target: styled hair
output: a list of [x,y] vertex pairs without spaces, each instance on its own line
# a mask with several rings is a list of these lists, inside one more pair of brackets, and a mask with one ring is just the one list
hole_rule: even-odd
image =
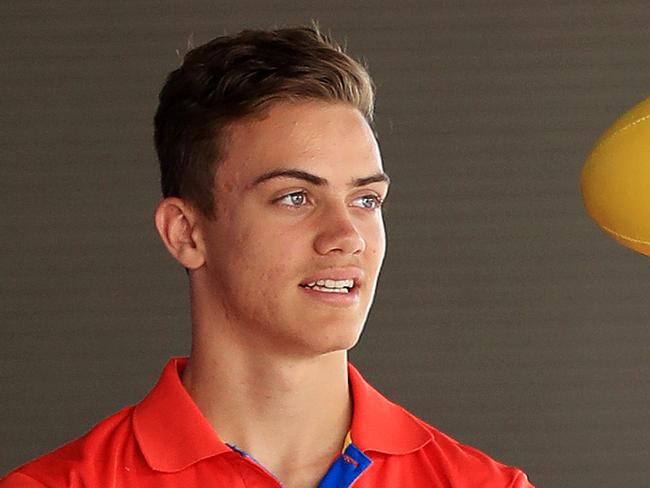
[[361,112],[368,123],[372,125],[374,105],[374,85],[365,67],[345,53],[340,46],[313,26],[270,30],[246,30],[232,36],[221,36],[188,52],[181,66],[169,74],[159,96],[159,104],[155,117],[155,144],[160,164],[162,193],[164,197],[174,196],[183,198],[208,217],[214,217],[215,198],[212,191],[216,168],[226,153],[229,126],[234,122],[252,116],[263,115],[273,102],[311,100],[350,104]]

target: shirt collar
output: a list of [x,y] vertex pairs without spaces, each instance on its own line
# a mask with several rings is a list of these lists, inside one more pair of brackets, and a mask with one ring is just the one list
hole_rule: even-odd
[[[180,375],[187,363],[187,358],[172,358],[166,365],[157,384],[145,398],[135,406],[133,414],[133,427],[136,439],[147,462],[152,469],[163,472],[177,472],[203,459],[232,451],[219,437],[182,385]],[[348,371],[354,409],[351,431],[351,437],[354,444],[363,451],[371,450],[388,454],[405,454],[418,450],[432,439],[432,434],[414,417],[399,406],[389,401],[370,385],[350,363]]]
[[135,408],[133,414],[133,429],[140,448],[149,466],[156,471],[169,472],[177,472],[203,459],[227,452],[232,452],[230,448],[221,441],[209,422],[202,414],[181,383],[180,375],[187,363],[187,358],[173,358],[167,364],[157,384],[151,391]]
[[417,451],[433,439],[433,434],[417,419],[403,408],[387,399],[369,384],[365,380],[354,366],[348,363],[348,372],[354,408],[351,431],[352,442],[363,451],[375,451],[387,454],[401,455]]

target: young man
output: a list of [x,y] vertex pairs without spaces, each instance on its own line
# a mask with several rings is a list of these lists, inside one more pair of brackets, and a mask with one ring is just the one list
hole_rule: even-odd
[[191,356],[170,360],[158,384],[143,401],[103,421],[83,437],[16,470],[0,483],[0,487],[317,487],[530,487],[525,475],[451,439],[379,395],[348,362],[346,352],[357,343],[369,310],[386,248],[381,208],[389,186],[372,128],[373,88],[366,70],[314,28],[299,28],[270,31],[246,31],[231,37],[220,37],[187,53],[182,67],[171,73],[161,93],[155,121],[155,139],[161,167],[163,196],[155,215],[155,224],[168,251],[189,273],[193,333]]

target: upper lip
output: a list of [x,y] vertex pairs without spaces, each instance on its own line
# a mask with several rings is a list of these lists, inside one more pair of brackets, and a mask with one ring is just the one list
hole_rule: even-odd
[[301,281],[300,285],[304,286],[310,283],[316,282],[319,280],[342,280],[353,279],[355,288],[361,283],[363,276],[363,272],[360,268],[352,266],[346,267],[333,267],[320,270]]

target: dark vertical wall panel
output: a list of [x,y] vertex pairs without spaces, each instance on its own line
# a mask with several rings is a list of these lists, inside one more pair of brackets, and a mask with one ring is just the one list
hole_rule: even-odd
[[189,318],[184,273],[168,258],[153,229],[151,215],[158,198],[157,169],[151,142],[151,121],[163,76],[176,66],[190,34],[198,44],[218,34],[245,28],[304,23],[315,17],[368,63],[378,87],[377,122],[387,169],[395,181],[387,214],[389,251],[376,304],[353,359],[381,390],[445,431],[509,463],[524,467],[539,486],[642,486],[650,476],[649,353],[650,261],[610,242],[585,216],[577,187],[582,160],[597,136],[618,114],[650,94],[650,9],[646,1],[496,2],[322,2],[308,1],[260,2],[39,2],[25,0],[0,4],[0,40],[2,111],[0,118],[1,209],[0,270],[0,392],[0,473],[81,433],[119,407],[138,400],[152,384],[168,355],[188,352]]

